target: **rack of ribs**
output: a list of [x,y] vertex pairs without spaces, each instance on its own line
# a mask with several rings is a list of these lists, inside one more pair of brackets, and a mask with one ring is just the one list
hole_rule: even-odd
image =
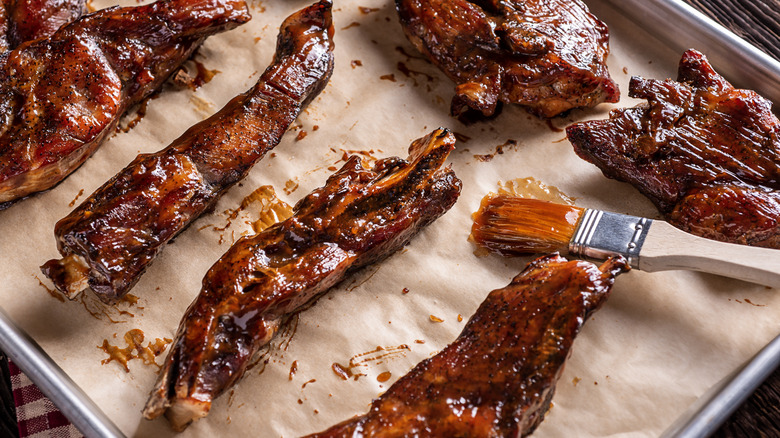
[[513,437],[530,435],[542,421],[551,401],[556,383],[561,374],[573,342],[587,318],[605,302],[609,295],[616,276],[629,268],[622,258],[608,260],[599,267],[587,261],[568,261],[556,253],[536,259],[506,287],[491,292],[470,319],[457,339],[436,355],[421,362],[372,403],[368,413],[343,422],[307,438],[407,436],[488,437],[504,436]]
[[72,212],[56,224],[55,234],[62,259],[48,261],[42,269],[60,291],[72,298],[89,286],[104,302],[113,302],[125,295],[169,241],[207,210],[231,187],[245,177],[253,165],[278,143],[305,105],[325,87],[333,70],[333,32],[330,0],[324,0],[287,18],[281,26],[274,60],[251,89],[233,99],[216,114],[192,127],[165,149],[152,154],[142,154],[96,191]]
[[53,187],[81,165],[114,130],[119,118],[126,110],[156,90],[187,59],[206,37],[235,27],[248,21],[250,17],[245,0],[163,0],[148,5],[123,8],[114,7],[84,16],[60,28],[49,37],[32,41],[0,56],[0,206],[39,191]]
[[715,71],[704,56],[693,49],[684,53],[680,62],[677,81],[631,78],[629,93],[631,97],[647,99],[647,103],[632,108],[613,110],[608,120],[587,121],[567,127],[567,136],[580,157],[598,166],[607,177],[631,183],[654,203],[671,224],[696,235],[728,242],[775,248],[780,248],[780,121],[772,112],[772,103],[752,91],[735,88]]
[[395,157],[378,160],[372,168],[364,168],[359,157],[353,155],[341,169],[329,177],[325,185],[309,194],[297,203],[292,217],[274,225],[258,234],[240,239],[213,265],[204,277],[202,290],[183,317],[174,341],[144,411],[144,417],[151,419],[165,413],[175,430],[183,430],[190,422],[206,415],[213,400],[236,383],[261,347],[267,345],[286,319],[339,282],[350,272],[385,258],[405,245],[417,232],[443,214],[455,203],[460,193],[461,183],[444,162],[454,148],[455,138],[448,130],[438,129],[410,145],[408,160]]
[[451,114],[466,120],[496,115],[501,103],[514,103],[522,105],[541,117],[553,117],[573,108],[592,107],[602,102],[618,102],[619,94],[617,84],[610,78],[606,63],[609,50],[609,34],[607,26],[588,11],[587,6],[581,0],[514,0],[502,1],[480,0],[395,0],[402,26],[410,42],[456,83],[455,96],[452,101]]

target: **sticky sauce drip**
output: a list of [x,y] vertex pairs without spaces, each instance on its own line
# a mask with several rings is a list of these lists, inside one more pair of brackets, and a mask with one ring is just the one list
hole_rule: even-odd
[[340,148],[339,149],[331,148],[331,152],[340,155],[340,158],[333,163],[337,164],[341,162],[346,162],[354,155],[358,155],[364,168],[372,167],[379,159],[376,155],[383,152],[381,149],[359,150],[344,149]]
[[388,371],[380,373],[377,377],[377,381],[381,383],[387,382],[392,376],[392,374]]
[[49,287],[36,275],[33,277],[38,281],[40,286],[44,288],[49,294],[51,296],[61,302],[65,302],[65,298],[59,293],[56,290]]
[[345,381],[350,379],[357,380],[361,377],[367,375],[362,371],[366,371],[371,367],[376,366],[394,359],[405,357],[410,348],[405,344],[392,347],[385,347],[379,346],[374,350],[352,356],[346,366],[339,363],[333,363],[331,367],[332,371],[340,378]]
[[126,317],[132,318],[136,315],[129,310],[133,308],[140,310],[145,308],[138,305],[138,297],[129,293],[123,297],[116,303],[112,305],[106,304],[99,300],[94,294],[84,293],[78,296],[78,301],[89,314],[94,318],[100,320],[106,320],[114,324],[127,322]]
[[196,90],[205,84],[210,82],[217,74],[222,73],[218,69],[207,69],[204,64],[199,61],[192,59],[185,63],[176,73],[173,77],[174,83],[182,87],[186,87],[192,90]]
[[136,106],[126,113],[126,115],[121,118],[116,128],[116,132],[127,133],[141,122],[146,115],[149,101],[158,97],[160,93],[153,93],[145,98]]
[[296,373],[298,368],[298,364],[297,360],[295,361],[293,361],[293,362],[290,369],[288,377],[288,380],[292,381],[294,376]]
[[[211,228],[220,234],[219,244],[223,243],[228,229],[232,227],[235,221],[251,227],[251,233],[258,233],[276,223],[284,220],[292,216],[293,211],[290,205],[278,198],[273,187],[269,185],[265,185],[258,188],[244,198],[238,208],[225,210],[223,214],[227,215],[226,224],[221,227],[214,225],[209,225],[202,228]],[[243,230],[239,236],[250,234],[250,230]]]
[[79,198],[83,195],[84,191],[83,187],[82,189],[79,190],[79,191],[75,197],[68,205],[68,207],[73,207]]
[[474,157],[479,161],[484,162],[488,162],[492,160],[496,155],[500,155],[504,154],[507,149],[516,150],[518,146],[518,142],[513,139],[509,139],[504,143],[496,146],[495,150],[493,153],[481,155],[475,153]]
[[291,206],[277,197],[273,187],[269,185],[265,185],[258,188],[243,200],[241,204],[241,209],[246,209],[254,203],[260,204],[257,219],[251,222],[252,229],[256,234],[276,223],[287,219],[292,216],[293,211]]
[[298,189],[299,185],[295,178],[292,179],[287,181],[286,181],[284,189],[285,194],[289,195],[296,191]]
[[397,62],[397,70],[407,77],[413,80],[413,85],[418,87],[417,77],[422,77],[426,79],[430,83],[435,81],[435,77],[427,73],[420,71],[411,69],[402,61]]
[[338,363],[333,363],[331,367],[334,373],[338,376],[343,380],[347,380],[353,376],[352,372],[350,367],[346,367]]
[[130,360],[140,359],[144,365],[154,365],[160,370],[162,366],[156,363],[156,357],[163,353],[172,340],[168,338],[158,338],[153,342],[148,342],[146,346],[143,346],[144,334],[140,329],[133,329],[125,333],[124,338],[127,347],[112,346],[106,338],[101,345],[97,347],[105,352],[109,356],[100,363],[104,365],[115,361],[122,365],[126,372],[130,372],[128,364]]
[[567,195],[557,187],[548,185],[532,177],[520,178],[498,183],[498,195],[508,195],[517,196],[523,198],[532,198],[561,204],[574,205],[576,199]]

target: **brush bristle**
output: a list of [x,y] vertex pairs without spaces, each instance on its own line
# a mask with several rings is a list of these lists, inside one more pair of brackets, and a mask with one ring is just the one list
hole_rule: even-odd
[[480,208],[473,216],[474,221],[470,239],[480,246],[503,255],[510,256],[566,250],[576,228],[583,209],[578,207],[507,195],[488,194],[482,201]]

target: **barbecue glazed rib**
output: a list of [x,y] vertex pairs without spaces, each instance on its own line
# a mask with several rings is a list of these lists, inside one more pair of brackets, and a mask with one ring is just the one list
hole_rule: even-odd
[[0,204],[52,187],[83,163],[113,130],[124,111],[157,89],[180,64],[185,61],[207,36],[233,28],[251,19],[244,0],[162,0],[149,5],[124,8],[109,8],[83,17],[61,28],[48,39],[40,39],[5,53],[0,59],[0,194]]
[[408,160],[395,157],[379,160],[372,169],[364,169],[358,156],[352,156],[342,168],[328,179],[325,186],[316,190],[297,203],[292,217],[271,227],[256,235],[239,239],[206,274],[200,294],[186,312],[157,382],[144,411],[144,417],[151,419],[165,413],[175,430],[181,430],[194,420],[206,415],[213,399],[232,386],[243,375],[253,355],[271,340],[284,320],[343,279],[348,272],[385,258],[406,244],[415,233],[447,211],[459,197],[461,183],[449,168],[441,168],[455,144],[454,134],[440,129],[412,143]]
[[672,224],[686,231],[700,236],[728,242],[776,248],[780,248],[780,122],[771,111],[771,103],[752,91],[736,89],[715,72],[702,53],[691,50],[684,54],[679,66],[678,81],[631,78],[629,93],[631,97],[648,99],[648,103],[633,108],[613,110],[608,120],[592,121],[576,124],[566,129],[568,137],[580,157],[598,166],[607,177],[631,183],[651,200]]
[[71,298],[89,286],[103,301],[112,302],[126,294],[167,242],[216,202],[226,190],[246,176],[252,166],[279,142],[304,105],[320,93],[329,80],[333,68],[331,2],[324,0],[289,17],[281,26],[274,60],[253,88],[231,100],[223,109],[208,119],[192,127],[165,149],[153,154],[142,154],[94,193],[70,214],[57,223],[55,230],[59,251],[65,258],[48,262],[41,268],[59,290]]
[[450,111],[455,116],[468,116],[466,111],[486,117],[494,115],[500,102],[524,105],[532,112],[542,117],[553,117],[573,108],[592,107],[602,102],[618,102],[619,90],[609,75],[606,64],[609,48],[607,26],[595,17],[580,0],[510,0],[506,1],[460,0],[395,0],[401,23],[410,42],[457,84]]
[[4,0],[0,6],[0,52],[16,47],[25,42],[40,38],[47,38],[62,26],[80,17],[85,11],[85,0]]
[[623,259],[609,259],[599,267],[587,261],[568,261],[556,253],[536,259],[506,287],[492,291],[471,318],[458,338],[438,354],[421,362],[372,403],[368,413],[343,422],[309,438],[342,437],[386,437],[409,436],[465,437],[513,437],[530,435],[544,418],[574,339],[586,319],[607,299],[616,276],[629,268]]

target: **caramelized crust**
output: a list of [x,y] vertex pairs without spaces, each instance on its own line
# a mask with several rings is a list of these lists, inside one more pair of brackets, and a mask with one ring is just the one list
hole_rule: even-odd
[[567,261],[556,253],[536,259],[506,287],[491,292],[469,321],[457,339],[434,357],[422,361],[373,402],[367,414],[349,420],[308,438],[343,437],[387,437],[410,436],[466,437],[513,437],[530,435],[543,419],[573,342],[583,323],[608,297],[616,275],[629,269],[623,259],[610,259],[600,267],[585,261]]
[[348,272],[385,258],[406,244],[414,234],[448,210],[458,198],[461,184],[449,168],[441,168],[454,146],[454,134],[440,129],[412,143],[408,160],[395,157],[380,160],[370,169],[365,169],[355,155],[320,188],[303,198],[294,208],[294,216],[255,235],[239,239],[206,274],[200,294],[186,312],[157,383],[144,410],[144,416],[151,419],[165,413],[175,430],[181,430],[194,420],[206,415],[213,399],[232,386],[244,373],[254,354],[273,337],[284,320],[343,279]]
[[212,117],[192,127],[166,148],[156,153],[139,155],[134,161],[95,192],[70,214],[58,222],[55,228],[59,251],[65,258],[47,262],[42,268],[60,291],[72,297],[86,286],[77,276],[78,266],[70,263],[76,255],[81,265],[88,265],[88,285],[106,302],[114,301],[127,293],[168,241],[213,205],[226,190],[246,176],[252,166],[277,144],[306,103],[318,94],[329,80],[333,66],[333,32],[329,0],[325,0],[288,18],[281,26],[275,58],[252,89],[236,97]]
[[25,42],[41,38],[47,38],[62,26],[80,17],[85,11],[85,0],[3,0],[1,7],[0,15],[3,19],[0,29],[0,52],[16,47]]
[[5,203],[54,186],[84,162],[113,130],[119,118],[128,107],[138,102],[158,88],[207,36],[233,28],[250,19],[244,0],[162,0],[149,5],[124,8],[109,8],[83,17],[59,29],[49,38],[37,40],[6,53],[0,59],[0,204]]
[[401,23],[410,42],[456,83],[456,94],[452,102],[452,115],[461,116],[470,110],[486,117],[494,115],[500,102],[521,104],[541,117],[553,117],[573,108],[594,106],[602,102],[617,102],[619,98],[618,88],[609,75],[605,61],[609,51],[607,26],[590,13],[581,0],[512,0],[506,1],[476,0],[395,0]]
[[679,68],[678,81],[631,78],[629,93],[631,97],[648,99],[648,103],[632,108],[612,111],[608,120],[584,122],[570,126],[567,130],[568,137],[580,157],[597,165],[606,176],[631,183],[655,203],[670,223],[694,234],[729,242],[780,248],[780,122],[771,110],[771,103],[752,91],[737,89],[715,72],[702,53],[691,50],[683,55]]

